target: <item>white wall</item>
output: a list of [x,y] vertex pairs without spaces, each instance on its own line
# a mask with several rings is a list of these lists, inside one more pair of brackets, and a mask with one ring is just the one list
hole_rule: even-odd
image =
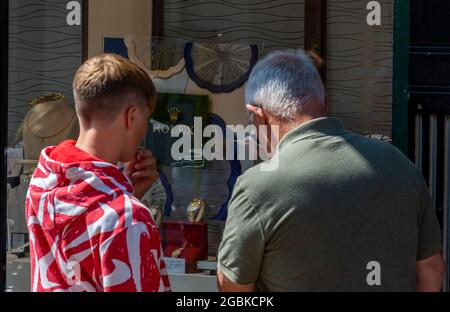
[[91,0],[89,3],[89,24],[88,57],[103,53],[103,36],[132,37],[146,37],[150,38],[152,31],[152,0]]

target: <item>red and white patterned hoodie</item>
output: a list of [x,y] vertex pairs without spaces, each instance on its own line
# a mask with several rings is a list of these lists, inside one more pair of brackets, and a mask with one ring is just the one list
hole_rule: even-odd
[[42,151],[39,164],[33,175],[26,200],[26,214],[30,238],[31,277],[32,291],[67,291],[144,292],[171,291],[165,267],[158,230],[149,211],[133,194],[133,188],[127,177],[115,166],[95,158],[75,147],[75,141],[66,141],[55,147],[49,147]]

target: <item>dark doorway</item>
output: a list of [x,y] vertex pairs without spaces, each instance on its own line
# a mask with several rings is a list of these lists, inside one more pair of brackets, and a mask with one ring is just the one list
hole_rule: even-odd
[[[423,173],[429,185],[433,200],[444,234],[445,255],[448,264],[450,257],[449,242],[450,228],[449,162],[450,102],[450,2],[446,0],[411,0],[410,4],[409,89],[410,96],[409,107],[410,112],[409,121],[409,153]],[[446,289],[448,292],[450,283],[449,267],[447,267]]]

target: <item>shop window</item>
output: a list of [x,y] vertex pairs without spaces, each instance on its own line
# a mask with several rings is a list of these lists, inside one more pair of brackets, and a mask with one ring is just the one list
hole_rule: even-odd
[[[10,291],[30,291],[30,262],[27,244],[30,239],[25,221],[24,203],[29,182],[41,149],[58,143],[65,139],[78,137],[78,122],[73,108],[72,81],[75,72],[84,59],[105,52],[119,54],[134,61],[151,76],[159,94],[158,106],[149,125],[149,132],[143,145],[152,150],[158,160],[159,178],[143,201],[151,211],[159,226],[164,253],[168,260],[172,286],[175,291],[216,291],[215,273],[217,252],[226,219],[228,202],[237,178],[253,165],[253,161],[225,160],[209,161],[201,157],[193,161],[174,160],[169,152],[174,140],[166,130],[180,124],[195,128],[195,117],[202,117],[201,131],[209,124],[217,125],[226,132],[226,125],[247,125],[249,121],[244,104],[244,88],[250,72],[258,60],[273,51],[283,49],[306,49],[314,52],[326,85],[332,115],[342,120],[348,128],[365,135],[389,139],[391,135],[392,87],[392,53],[393,1],[383,1],[382,24],[376,30],[366,23],[367,9],[362,1],[320,0],[289,1],[285,0],[220,1],[192,0],[185,1],[115,0],[79,1],[83,15],[81,26],[67,24],[68,1],[9,0],[9,64],[7,144],[8,170],[7,203],[8,240],[7,245],[8,260],[6,289]],[[232,138],[231,144],[239,144],[238,138]],[[200,152],[194,148],[188,152],[194,155]]]
[[67,138],[76,138],[78,124],[73,107],[72,83],[73,77],[82,60],[82,27],[78,25],[68,25],[67,18],[69,11],[67,7],[68,1],[60,0],[53,1],[9,0],[8,77],[8,115],[7,132],[8,138],[7,153],[7,178],[7,187],[6,191],[7,205],[7,268],[6,291],[30,291],[30,281],[29,237],[25,217],[25,201],[31,175],[36,166],[40,151],[45,146],[57,144]]

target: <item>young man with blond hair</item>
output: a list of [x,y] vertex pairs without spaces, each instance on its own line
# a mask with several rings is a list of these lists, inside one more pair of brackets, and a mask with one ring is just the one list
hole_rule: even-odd
[[[137,149],[147,131],[148,121],[155,107],[156,99],[155,87],[146,73],[135,64],[119,56],[107,54],[88,59],[77,71],[73,84],[76,111],[80,126],[80,134],[77,141],[66,141],[55,147],[48,147],[42,151],[38,166],[33,175],[26,201],[26,210],[30,239],[32,291],[133,291],[169,291],[170,287],[162,252],[158,231],[149,211],[139,200],[148,190],[157,178],[156,163],[150,152]],[[126,163],[125,172],[121,171],[117,166],[118,162]]]

